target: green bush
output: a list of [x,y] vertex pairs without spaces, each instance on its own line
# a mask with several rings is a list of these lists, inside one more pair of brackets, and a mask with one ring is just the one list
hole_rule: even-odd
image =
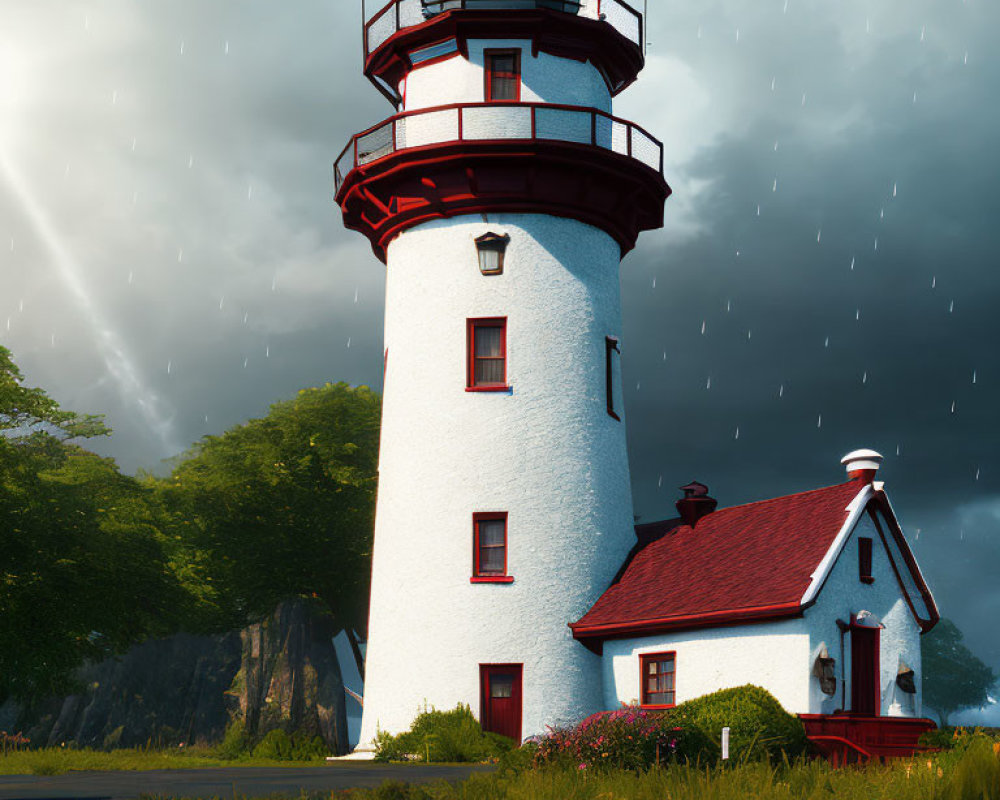
[[283,729],[273,729],[267,733],[259,743],[253,748],[253,757],[258,759],[291,760],[293,751],[293,741]]
[[227,760],[235,760],[250,754],[251,749],[250,742],[242,721],[235,718],[226,728],[222,742],[214,748],[216,757]]
[[435,762],[480,762],[497,758],[514,747],[514,741],[493,733],[484,732],[468,706],[461,704],[451,711],[425,710],[416,717],[410,730],[395,736],[385,732],[378,732],[375,743],[375,760],[382,761],[417,760]]
[[323,739],[317,735],[311,737],[302,733],[298,733],[292,736],[292,759],[298,761],[304,761],[311,760],[329,755],[329,749]]
[[723,690],[682,703],[670,712],[676,724],[686,729],[693,727],[698,729],[713,745],[706,755],[713,758],[718,757],[723,727],[730,727],[730,760],[737,761],[764,759],[772,761],[780,760],[783,754],[791,758],[805,753],[807,744],[804,726],[797,716],[788,713],[770,693],[760,687],[747,685]]

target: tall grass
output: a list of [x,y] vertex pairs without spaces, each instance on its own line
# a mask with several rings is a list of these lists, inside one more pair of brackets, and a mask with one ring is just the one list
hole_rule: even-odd
[[458,785],[441,783],[430,786],[385,785],[376,790],[359,790],[334,797],[348,797],[352,800],[748,800],[1000,800],[1000,745],[980,736],[961,750],[857,768],[834,769],[822,761],[783,763],[750,762],[735,766],[705,766],[677,765],[640,772],[620,771],[593,773],[586,770],[557,767],[477,775]]
[[207,748],[156,750],[139,748],[104,751],[85,749],[55,748],[45,748],[8,753],[0,757],[0,775],[23,774],[47,775],[60,774],[74,770],[124,770],[128,771],[162,769],[192,769],[234,765],[247,766],[320,766],[326,763],[322,756],[296,760],[278,760],[273,758],[243,757],[237,762],[217,756],[214,750]]

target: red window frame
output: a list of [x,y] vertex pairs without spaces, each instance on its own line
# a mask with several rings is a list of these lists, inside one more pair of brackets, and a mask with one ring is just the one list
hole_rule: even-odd
[[[668,709],[676,706],[677,674],[676,651],[665,651],[654,653],[644,653],[639,655],[640,665],[640,706],[645,709]],[[669,660],[673,663],[673,690],[674,702],[666,704],[649,703],[648,698],[651,693],[647,689],[647,665],[651,662],[661,662]]]
[[[514,579],[508,573],[509,538],[508,533],[508,512],[478,512],[473,514],[473,572],[470,583],[512,583]],[[485,521],[502,521],[504,530],[503,552],[504,558],[504,564],[502,572],[483,572],[480,567],[480,524]]]
[[[486,102],[519,102],[521,98],[521,49],[484,49],[484,58],[485,87],[484,94]],[[495,99],[493,95],[493,86],[494,78],[504,78],[513,79],[516,87],[515,97],[511,98]],[[497,70],[494,65],[495,57],[513,57],[514,63],[514,69],[510,72]]]
[[613,372],[614,366],[612,352],[621,353],[618,339],[615,337],[607,336],[605,339],[606,350],[605,355],[606,377],[606,394],[607,414],[617,421],[622,419],[615,410],[614,403],[614,387]]
[[[507,317],[493,317],[491,318],[471,318],[467,320],[467,374],[466,391],[471,392],[502,391],[508,390],[507,377]],[[475,376],[475,367],[477,356],[475,350],[475,333],[478,328],[495,327],[501,329],[501,355],[497,357],[484,356],[479,358],[488,358],[503,361],[503,378],[501,383],[476,383]]]
[[863,583],[870,584],[874,583],[874,578],[872,574],[873,545],[873,539],[868,537],[858,537],[858,552],[859,580]]

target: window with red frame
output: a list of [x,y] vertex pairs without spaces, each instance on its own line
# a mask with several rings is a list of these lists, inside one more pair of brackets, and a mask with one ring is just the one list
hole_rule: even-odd
[[477,391],[503,390],[507,388],[506,367],[506,318],[468,319],[468,362],[467,389]]
[[473,580],[507,582],[512,580],[507,574],[507,512],[484,512],[473,514],[474,551],[473,568]]
[[858,537],[858,544],[859,580],[864,583],[873,583],[874,579],[872,572],[873,538]]
[[641,686],[641,705],[645,707],[666,707],[675,705],[675,652],[640,654]]
[[484,54],[485,58],[485,96],[487,102],[512,101],[520,101],[521,74],[520,63],[520,50],[486,50]]

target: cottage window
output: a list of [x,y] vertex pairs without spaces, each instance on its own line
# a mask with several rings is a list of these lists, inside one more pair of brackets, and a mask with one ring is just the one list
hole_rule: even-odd
[[859,578],[861,582],[869,584],[874,583],[874,578],[872,574],[872,564],[873,542],[872,538],[859,537],[858,544]]
[[506,366],[506,318],[468,319],[468,358],[467,391],[498,391],[507,389]]
[[510,583],[514,579],[507,574],[507,512],[485,512],[473,514],[473,571],[472,582]]
[[485,97],[487,102],[510,101],[519,101],[521,81],[520,50],[486,50],[484,54],[485,58]]
[[641,692],[641,706],[648,708],[661,708],[675,706],[675,665],[676,657],[675,652],[640,654]]
[[614,374],[615,368],[615,355],[620,355],[620,350],[618,338],[607,336],[605,342],[606,390],[606,401],[607,413],[616,420],[620,420],[620,416],[615,409],[615,400],[614,396],[615,390]]
[[480,237],[475,240],[478,256],[480,270],[483,275],[497,275],[503,272],[505,252],[510,239],[509,235],[501,236],[491,232]]

